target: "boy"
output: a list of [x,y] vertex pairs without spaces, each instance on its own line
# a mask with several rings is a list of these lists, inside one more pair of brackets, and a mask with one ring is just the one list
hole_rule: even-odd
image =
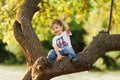
[[[51,29],[53,33],[55,36],[53,39],[52,44],[52,45],[54,49],[51,49],[48,53],[48,54],[47,58],[49,63],[51,63],[56,59],[58,61],[63,60],[61,59],[65,56],[68,56],[68,58],[72,63],[72,61],[76,61],[77,60],[75,52],[71,44],[70,37],[71,34],[70,29],[68,25],[64,20],[66,16],[67,15],[63,15],[60,19],[55,19],[51,24]],[[62,23],[64,25],[65,29],[65,31],[63,31]]]

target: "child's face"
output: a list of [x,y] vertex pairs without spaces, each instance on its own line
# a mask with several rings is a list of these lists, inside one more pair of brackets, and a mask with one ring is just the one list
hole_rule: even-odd
[[54,24],[54,26],[53,24],[51,29],[53,33],[53,34],[58,35],[60,35],[62,32],[62,26],[58,25],[59,24]]

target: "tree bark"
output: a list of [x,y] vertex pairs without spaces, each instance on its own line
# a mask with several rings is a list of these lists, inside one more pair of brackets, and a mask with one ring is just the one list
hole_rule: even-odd
[[23,79],[24,80],[48,80],[56,76],[58,76],[64,74],[72,73],[77,72],[88,70],[89,70],[93,67],[92,66],[97,60],[99,58],[104,54],[109,51],[113,51],[120,50],[120,35],[118,34],[110,35],[110,34],[103,31],[99,33],[96,37],[94,37],[92,42],[81,52],[77,53],[78,61],[74,62],[71,63],[67,58],[68,57],[63,58],[63,60],[59,62],[54,61],[54,63],[52,64],[47,64],[46,59],[46,57],[44,49],[42,45],[34,31],[32,27],[31,21],[34,14],[39,8],[37,7],[38,3],[42,2],[42,0],[25,0],[21,8],[20,9],[13,26],[14,32],[15,37],[18,42],[22,48],[24,52],[25,53],[23,53],[27,62],[27,67],[26,73]]
[[[25,0],[19,11],[15,21],[13,25],[14,34],[16,39],[23,51],[23,56],[24,54],[27,64],[27,68],[26,73],[23,79],[23,80],[32,80],[31,75],[31,70],[32,66],[38,57],[39,58],[41,56],[46,56],[44,49],[37,36],[34,31],[32,27],[31,21],[33,16],[35,12],[39,10],[38,5],[37,7],[38,3],[40,3],[41,2],[42,4],[42,0]],[[28,78],[29,76],[29,79]]]
[[18,42],[22,48],[24,52],[24,55],[27,61],[28,67],[29,69],[31,65],[32,66],[38,57],[43,56],[45,56],[45,53],[41,43],[40,42],[32,27],[31,22],[33,16],[36,11],[40,9],[37,7],[37,6],[40,1],[41,0],[25,0],[25,1],[20,9],[17,17],[15,21],[13,26],[15,37]]
[[56,76],[77,72],[89,70],[91,69],[93,64],[102,56],[107,52],[110,51],[119,51],[120,49],[120,42],[119,44],[120,39],[120,35],[118,34],[111,35],[103,31],[101,32],[97,36],[93,38],[93,40],[83,51],[78,53],[77,55],[78,59],[78,61],[77,61],[73,63],[72,63],[66,58],[65,58],[60,62],[55,62],[52,64],[48,66],[48,65],[43,64],[44,62],[45,61],[40,58],[38,58],[34,65],[32,69],[32,79],[35,80],[48,80]]

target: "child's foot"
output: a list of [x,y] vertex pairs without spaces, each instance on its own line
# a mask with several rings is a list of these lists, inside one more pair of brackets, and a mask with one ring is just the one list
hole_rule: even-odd
[[51,64],[53,63],[53,60],[47,59],[48,63]]
[[72,64],[75,68],[79,67],[78,63],[79,65],[78,60],[79,59],[75,58],[74,59],[73,58],[71,62]]
[[73,64],[73,62],[77,62],[78,59],[77,58],[73,58],[71,61]]
[[73,62],[77,61],[77,58],[73,58],[72,61]]

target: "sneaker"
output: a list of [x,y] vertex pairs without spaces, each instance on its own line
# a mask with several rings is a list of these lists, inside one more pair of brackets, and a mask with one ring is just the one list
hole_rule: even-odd
[[73,62],[77,61],[77,58],[73,58],[71,61]]
[[47,59],[48,63],[51,64],[53,63],[53,60]]

